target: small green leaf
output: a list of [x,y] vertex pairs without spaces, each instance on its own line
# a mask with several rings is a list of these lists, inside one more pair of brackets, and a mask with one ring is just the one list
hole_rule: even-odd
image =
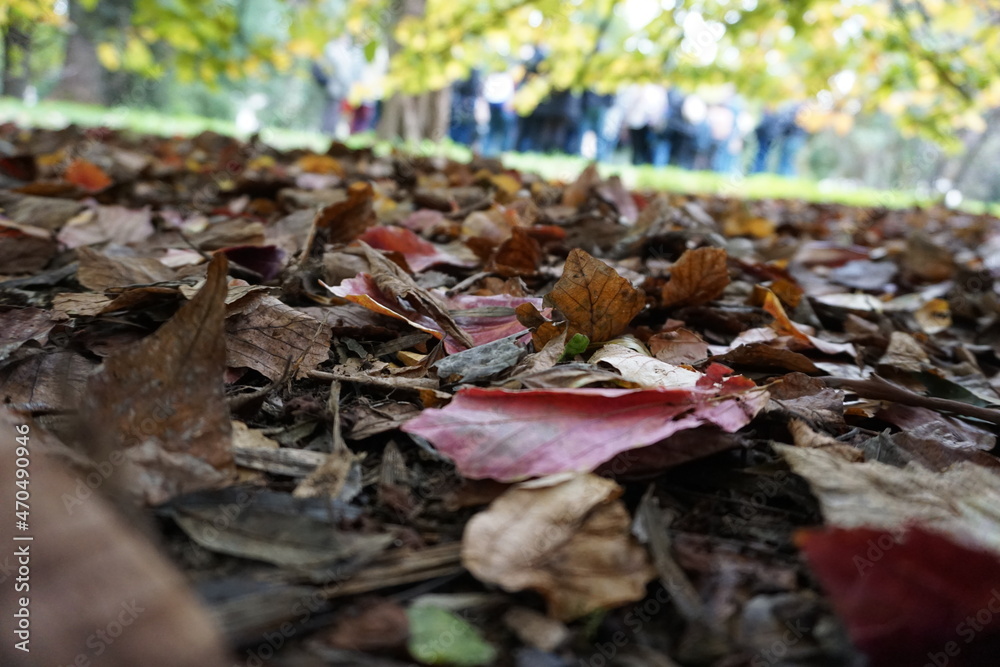
[[564,352],[559,361],[564,361],[584,352],[587,348],[590,342],[589,337],[580,333],[576,333],[570,338],[565,347]]
[[364,48],[364,55],[367,62],[372,63],[374,60],[378,46],[377,42],[373,40],[367,43]]
[[410,630],[408,648],[413,658],[425,664],[436,665],[478,666],[492,663],[496,657],[496,650],[481,638],[475,628],[454,614],[442,608],[426,605],[418,605],[407,608]]

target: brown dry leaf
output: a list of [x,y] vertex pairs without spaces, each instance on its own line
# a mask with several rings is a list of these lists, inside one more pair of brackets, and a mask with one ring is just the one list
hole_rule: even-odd
[[637,314],[643,309],[645,302],[643,292],[635,288],[611,267],[576,247],[570,253],[565,264],[563,275],[546,298],[565,315],[568,323],[567,339],[578,333],[588,336],[591,342],[600,342],[609,340],[622,333]]
[[374,191],[370,182],[360,180],[349,187],[346,200],[329,204],[318,211],[313,220],[313,224],[304,247],[303,257],[317,256],[321,255],[325,244],[350,242],[370,227],[378,223],[374,210]]
[[53,296],[52,301],[52,311],[61,317],[76,316],[95,316],[99,314],[111,303],[112,299],[101,294],[92,292],[84,292],[82,293],[60,293]]
[[930,359],[925,349],[911,335],[895,330],[891,335],[889,344],[884,355],[879,359],[878,366],[882,368],[888,368],[913,372],[920,372],[928,368],[930,364]]
[[86,247],[78,249],[79,267],[76,279],[84,286],[95,291],[103,291],[109,288],[162,282],[173,280],[175,276],[174,270],[151,258],[125,257],[110,257]]
[[577,208],[586,202],[590,195],[591,189],[600,184],[600,177],[597,171],[597,166],[596,162],[592,162],[583,170],[575,181],[564,189],[562,197],[562,205]]
[[192,244],[201,251],[210,252],[235,246],[255,246],[262,245],[266,242],[265,228],[262,223],[243,218],[234,218],[212,224],[206,229],[190,238]]
[[25,343],[32,341],[39,344],[44,344],[48,337],[48,333],[56,323],[50,312],[41,309],[28,307],[0,311],[0,361],[4,360]]
[[40,197],[8,192],[0,192],[0,204],[6,217],[10,218],[15,223],[37,227],[53,232],[59,229],[84,208],[84,204],[73,200],[48,197]]
[[707,247],[685,251],[671,269],[670,281],[662,288],[662,305],[666,307],[695,306],[707,303],[719,297],[730,281],[727,265],[727,255],[724,249]]
[[760,342],[740,345],[721,355],[713,356],[711,360],[729,366],[736,366],[742,368],[767,369],[777,369],[794,372],[819,374],[820,370],[809,358],[799,353]]
[[95,365],[77,352],[63,350],[47,354],[39,353],[16,360],[8,360],[0,370],[0,401],[21,408],[33,410],[67,411],[77,406],[89,373]]
[[693,363],[704,359],[709,356],[709,346],[698,334],[684,328],[676,330],[664,332],[654,335],[647,341],[647,345],[652,355],[662,361],[673,364]]
[[[11,629],[0,648],[0,663],[11,666],[85,664],[117,666],[180,667],[191,665],[218,667],[229,664],[219,627],[190,590],[186,580],[141,533],[124,520],[105,499],[81,483],[83,478],[66,470],[58,461],[42,452],[60,447],[50,435],[7,407],[0,407],[0,424],[6,437],[0,439],[0,471],[5,479],[14,480],[18,427],[27,427],[31,452],[31,508],[29,532],[33,541],[11,542],[8,535],[9,555],[24,549],[30,555],[30,589],[20,594],[30,598],[30,654],[17,650]],[[0,595],[0,608],[5,619],[12,619],[19,608],[17,594]],[[14,502],[5,503],[3,520],[8,529],[15,525]],[[17,563],[17,555],[9,557],[6,563]]]
[[50,232],[42,228],[3,221],[0,225],[0,267],[3,274],[33,273],[42,270],[58,252],[58,244]]
[[775,444],[775,448],[788,463],[795,473],[805,478],[820,503],[827,524],[845,528],[865,527],[893,531],[916,525],[948,535],[960,543],[980,546],[1000,556],[1000,478],[994,470],[966,462],[957,463],[943,472],[933,472],[912,463],[903,469],[877,462],[852,463],[825,449],[809,449]]
[[904,270],[913,277],[919,280],[935,283],[950,279],[956,271],[956,264],[951,252],[947,249],[936,244],[927,234],[919,230],[914,232],[907,238],[905,250],[901,257],[900,262]]
[[301,378],[328,359],[331,336],[330,326],[261,292],[251,292],[228,307],[225,323],[227,364],[232,367],[245,367],[252,368],[271,380],[277,380],[294,368],[296,379]]
[[541,487],[536,484],[518,485],[506,491],[485,510],[472,518],[466,526],[462,544],[462,564],[481,581],[497,584],[508,591],[535,590],[547,599],[550,616],[565,621],[576,619],[594,610],[610,608],[644,598],[646,585],[655,575],[645,551],[630,534],[630,516],[619,498],[622,490],[614,481],[592,474],[584,474],[551,486]]
[[86,211],[68,222],[60,231],[57,238],[64,245],[69,248],[74,248],[110,242],[122,245],[139,242],[151,236],[155,232],[151,219],[151,213],[148,207],[136,210],[120,206],[99,206],[94,210]]
[[[225,371],[224,300],[226,293],[226,258],[218,254],[209,266],[207,279],[200,292],[152,335],[109,356],[100,371],[90,378],[81,412],[88,419],[93,445],[124,453],[135,474],[123,481],[127,488],[153,505],[180,493],[224,484],[236,469],[230,444],[231,428],[223,381]],[[98,452],[97,460],[107,455]]]
[[511,231],[511,237],[503,242],[492,259],[492,270],[504,277],[508,278],[516,276],[531,276],[538,273],[538,268],[544,256],[539,243],[529,235],[528,231],[521,227],[514,227]]

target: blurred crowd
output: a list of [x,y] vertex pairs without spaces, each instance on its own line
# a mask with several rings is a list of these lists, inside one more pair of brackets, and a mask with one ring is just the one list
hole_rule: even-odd
[[[466,79],[451,85],[449,138],[489,157],[506,151],[560,153],[607,161],[619,154],[636,165],[673,165],[686,169],[722,172],[771,172],[794,177],[796,157],[808,138],[808,110],[798,103],[767,106],[755,117],[731,87],[720,87],[710,94],[688,93],[676,87],[653,84],[629,84],[613,94],[553,90],[529,112],[519,113],[515,107],[515,95],[537,75],[543,57],[539,54],[507,70],[483,75],[474,69]],[[373,129],[379,117],[381,92],[370,83],[379,80],[386,65],[384,57],[367,58],[345,37],[329,42],[323,59],[313,64],[313,76],[326,93],[327,101],[321,124],[321,131],[333,135],[340,129],[355,133]],[[361,95],[357,94],[358,86],[366,87]]]

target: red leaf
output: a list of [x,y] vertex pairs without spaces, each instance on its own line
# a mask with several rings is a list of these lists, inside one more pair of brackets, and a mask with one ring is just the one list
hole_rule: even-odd
[[[455,461],[459,472],[466,477],[510,481],[565,472],[590,471],[621,452],[655,443],[679,431],[711,423],[731,432],[746,425],[767,400],[766,391],[754,392],[719,400],[714,390],[616,389],[559,389],[515,391],[499,389],[467,388],[459,391],[449,405],[439,410],[429,409],[403,427],[404,431],[424,437]],[[698,458],[699,452],[692,452],[689,458]]]
[[368,229],[358,238],[376,249],[386,251],[394,251],[402,254],[410,268],[414,272],[419,272],[431,266],[443,264],[464,267],[471,267],[477,264],[476,260],[464,259],[441,250],[436,246],[408,229],[400,227],[382,226],[377,226]]
[[1000,563],[994,555],[962,546],[941,535],[913,527],[898,540],[885,531],[861,528],[800,532],[797,540],[858,648],[867,653],[873,666],[934,664],[952,667],[990,667],[996,665],[1000,642]]

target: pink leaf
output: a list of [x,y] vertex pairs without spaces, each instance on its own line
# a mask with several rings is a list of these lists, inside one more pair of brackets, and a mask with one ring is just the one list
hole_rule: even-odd
[[[677,432],[710,423],[732,433],[747,424],[768,399],[765,391],[756,391],[720,398],[715,390],[617,389],[557,389],[512,391],[503,389],[465,388],[444,409],[429,409],[402,427],[404,431],[424,437],[455,462],[460,474],[466,477],[513,481],[565,472],[590,471],[621,452],[655,443]],[[703,454],[694,448],[687,458],[696,458]]]
[[[459,295],[445,300],[456,322],[472,339],[476,347],[527,330],[517,319],[513,309],[524,303],[530,303],[538,309],[542,307],[542,299],[537,298],[502,295],[479,296],[467,295]],[[445,340],[446,350],[451,354],[464,349],[449,337]],[[540,310],[544,316],[551,317],[551,308]]]

